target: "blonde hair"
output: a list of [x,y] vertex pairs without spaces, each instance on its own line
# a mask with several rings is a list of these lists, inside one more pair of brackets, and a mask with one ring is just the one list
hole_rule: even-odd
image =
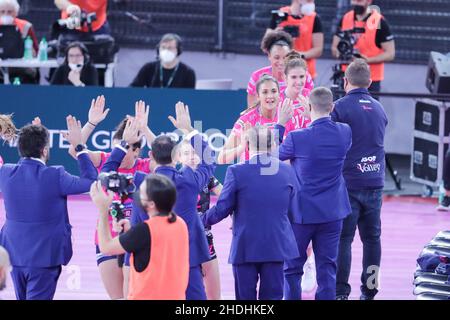
[[10,141],[16,137],[16,132],[17,130],[12,120],[12,114],[7,115],[5,114],[0,114],[0,137],[5,140]]
[[302,55],[298,52],[294,50],[291,50],[286,56],[284,60],[285,64],[284,74],[285,73],[286,77],[290,71],[295,68],[301,68],[307,71],[307,65],[306,61],[302,58]]

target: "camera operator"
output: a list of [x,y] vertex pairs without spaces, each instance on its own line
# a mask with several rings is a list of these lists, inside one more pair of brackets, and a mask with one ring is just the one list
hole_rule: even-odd
[[[95,34],[110,34],[110,27],[107,18],[107,0],[54,0],[55,6],[62,11],[61,18],[66,20],[66,25],[68,29],[86,33],[91,32]],[[91,26],[89,28],[89,22],[92,22]],[[95,16],[91,15],[95,12]]]
[[150,219],[131,227],[129,221],[125,219],[120,222],[123,226],[125,233],[114,238],[110,234],[108,224],[108,213],[114,194],[109,190],[107,195],[102,189],[100,182],[92,184],[90,194],[93,201],[97,206],[100,212],[99,225],[99,239],[101,250],[111,255],[118,255],[127,252],[132,254],[131,262],[130,283],[128,299],[133,300],[185,300],[189,276],[189,238],[187,225],[183,219],[175,214],[173,210],[177,196],[176,186],[167,176],[157,174],[147,176],[140,186],[139,191],[139,205],[144,208]]
[[[380,84],[384,77],[384,62],[388,62],[394,60],[395,54],[395,46],[394,37],[386,20],[375,8],[371,7],[372,0],[352,0],[351,3],[354,8],[345,14],[338,24],[336,33],[333,38],[331,50],[334,57],[343,60],[341,54],[338,49],[338,45],[341,39],[339,35],[342,31],[353,30],[356,28],[364,28],[364,33],[356,32],[352,35],[356,42],[354,47],[358,52],[357,56],[366,60],[370,67],[372,83],[368,91],[376,92],[380,92]],[[346,65],[342,66],[345,72]]]
[[316,67],[316,59],[322,55],[324,42],[324,37],[322,23],[320,17],[315,11],[315,5],[314,0],[292,0],[291,5],[283,7],[276,11],[272,11],[272,17],[270,29],[284,30],[292,36],[294,41],[293,48],[300,53],[307,62],[308,66],[308,70],[314,80],[317,76]]

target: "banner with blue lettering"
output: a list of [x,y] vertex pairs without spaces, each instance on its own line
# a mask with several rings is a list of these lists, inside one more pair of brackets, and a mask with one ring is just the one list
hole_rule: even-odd
[[[49,165],[62,165],[71,173],[78,174],[76,162],[68,153],[68,144],[61,135],[61,131],[66,129],[66,116],[70,114],[80,119],[83,126],[87,121],[91,101],[99,95],[104,95],[106,99],[106,107],[111,109],[106,119],[98,126],[89,139],[87,144],[89,149],[107,152],[111,150],[111,140],[115,128],[127,114],[134,115],[135,101],[144,100],[150,107],[149,126],[155,134],[174,132],[174,127],[168,119],[169,114],[175,116],[175,105],[178,101],[182,101],[189,106],[192,121],[196,122],[195,127],[206,134],[210,143],[215,149],[220,149],[234,124],[246,104],[245,91],[221,91],[178,89],[107,88],[95,87],[76,88],[65,86],[40,86],[24,85],[20,86],[0,86],[0,113],[14,113],[13,120],[18,128],[30,123],[36,116],[40,117],[42,122],[50,131],[50,158]],[[15,163],[19,158],[17,148],[4,143],[0,147],[0,154],[6,163],[11,162]],[[216,173],[219,177],[223,177],[225,168],[221,166]],[[141,156],[147,157],[147,148]]]

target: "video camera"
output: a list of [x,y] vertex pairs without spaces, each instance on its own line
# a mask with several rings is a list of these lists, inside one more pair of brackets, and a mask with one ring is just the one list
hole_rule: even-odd
[[127,197],[135,191],[136,187],[133,181],[133,175],[127,174],[122,174],[112,171],[108,173],[103,172],[99,174],[98,179],[101,182],[102,186],[109,190],[119,194],[121,197],[125,196]]
[[340,39],[340,40],[337,46],[337,49],[339,53],[339,59],[344,61],[348,61],[355,57],[359,58],[361,57],[358,51],[353,47],[356,43],[357,39],[355,38],[354,34],[362,33],[366,32],[364,28],[355,28],[350,30],[340,31],[337,35]]
[[[289,16],[293,17],[295,19],[301,19],[297,17],[290,15],[287,13],[280,10],[273,10],[271,11],[272,17],[272,21],[275,26],[275,27],[287,20]],[[300,36],[300,30],[298,26],[294,25],[283,26],[283,31],[287,32],[288,33],[294,38],[296,38]]]
[[60,19],[58,20],[58,24],[63,27],[67,27],[69,29],[73,29],[73,27],[78,25],[78,23],[77,19],[79,19],[79,27],[82,27],[87,26],[91,32],[92,24],[93,22],[97,20],[97,16],[95,12],[87,13],[83,11],[82,10],[80,17],[76,16],[71,16],[65,19]]

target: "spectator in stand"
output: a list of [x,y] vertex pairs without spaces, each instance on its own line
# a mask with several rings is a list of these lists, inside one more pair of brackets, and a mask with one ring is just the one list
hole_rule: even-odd
[[185,64],[181,62],[179,57],[182,52],[182,41],[179,35],[170,33],[164,35],[161,39],[157,47],[157,61],[146,63],[140,70],[133,81],[129,86],[136,87],[176,88],[195,88],[196,80],[195,71]]

